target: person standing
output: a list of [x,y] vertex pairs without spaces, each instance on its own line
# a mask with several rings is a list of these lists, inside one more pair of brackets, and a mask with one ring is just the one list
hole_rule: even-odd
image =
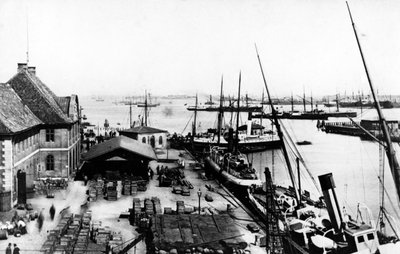
[[20,254],[20,250],[18,246],[15,244],[14,243],[14,247],[13,254]]
[[41,211],[40,213],[37,221],[38,225],[39,232],[40,234],[43,225],[44,219],[43,212]]
[[51,220],[54,220],[55,213],[55,209],[54,204],[52,204],[49,211]]
[[6,249],[6,252],[4,253],[8,254],[12,254],[12,248],[11,250],[12,245],[13,244],[9,243]]

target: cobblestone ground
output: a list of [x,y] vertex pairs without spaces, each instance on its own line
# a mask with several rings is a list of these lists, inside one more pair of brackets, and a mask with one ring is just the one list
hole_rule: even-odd
[[[27,202],[32,204],[34,210],[42,211],[45,219],[43,225],[42,230],[39,232],[37,220],[28,222],[27,229],[28,233],[19,237],[9,235],[7,240],[0,240],[0,250],[5,250],[9,242],[13,244],[16,243],[21,250],[21,253],[40,253],[39,251],[47,236],[47,231],[55,228],[60,218],[60,211],[68,206],[70,207],[70,211],[75,213],[79,211],[80,207],[85,201],[85,197],[86,187],[83,186],[83,182],[70,182],[66,190],[57,191],[53,199],[46,198],[45,196],[41,196],[30,199]],[[50,219],[49,210],[52,204],[54,204],[56,211],[56,215],[53,221]],[[17,210],[19,215],[24,215],[26,212],[22,210]],[[13,214],[14,212],[9,213]]]
[[[43,196],[36,197],[28,200],[33,206],[35,210],[43,210],[45,220],[41,232],[39,232],[36,220],[29,222],[27,226],[28,234],[19,237],[9,236],[8,240],[4,240],[0,241],[0,252],[4,251],[9,242],[17,244],[20,248],[22,253],[38,253],[47,236],[47,231],[55,228],[60,218],[60,211],[68,206],[71,213],[79,213],[82,204],[86,202],[86,188],[81,181],[74,182],[70,181],[67,190],[57,191],[54,199],[49,199]],[[143,206],[143,198],[160,197],[162,209],[165,207],[171,207],[175,209],[177,200],[183,200],[186,206],[198,207],[198,199],[197,192],[200,188],[202,192],[201,207],[205,207],[222,211],[226,210],[227,204],[231,202],[225,197],[214,192],[208,192],[204,184],[210,184],[220,192],[223,192],[214,181],[209,181],[205,182],[199,178],[199,172],[189,169],[185,171],[186,178],[194,185],[190,196],[183,196],[172,194],[171,188],[158,187],[157,175],[151,180],[146,192],[139,192],[135,197],[140,198]],[[102,226],[109,226],[112,231],[122,234],[124,242],[137,238],[138,234],[133,226],[129,225],[128,219],[120,219],[118,215],[132,207],[132,200],[133,196],[123,196],[116,201],[99,200],[88,205],[88,209],[92,211],[92,220],[98,220],[102,221]],[[242,209],[233,207],[234,216],[239,219],[236,222],[241,231],[246,242],[250,243],[254,241],[255,235],[249,232],[246,228],[247,221],[250,219]],[[187,167],[191,161],[188,156],[180,157],[180,152],[172,149],[168,153],[168,158],[185,158]],[[127,253],[145,253],[145,245],[143,241],[136,246],[136,250],[132,249]],[[56,216],[53,222],[50,218],[49,209],[53,203],[56,209]],[[250,246],[251,253],[264,253],[266,251],[256,246]],[[204,197],[207,193],[213,196],[214,202],[205,202]],[[150,166],[155,170],[157,163],[151,161]],[[156,154],[160,158],[166,158],[166,153]],[[17,211],[22,215],[26,211]],[[7,214],[12,216],[13,212]]]

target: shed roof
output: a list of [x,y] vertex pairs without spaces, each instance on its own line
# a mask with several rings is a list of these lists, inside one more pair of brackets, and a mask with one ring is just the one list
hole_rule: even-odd
[[122,133],[128,133],[145,134],[160,133],[164,133],[168,132],[168,131],[155,128],[147,126],[138,126],[136,127],[135,127],[121,131],[119,132]]
[[139,155],[141,157],[151,160],[156,160],[157,157],[153,149],[150,145],[139,142],[131,138],[123,136],[119,136],[106,141],[102,143],[98,144],[94,146],[85,154],[83,154],[83,159],[87,161],[94,160],[101,157],[102,158],[106,157],[109,153],[110,157],[111,158],[117,155],[114,152],[120,149],[124,150],[135,155]]
[[20,98],[11,87],[10,85],[6,84],[0,84],[0,93],[1,97],[0,102],[0,133],[5,134],[9,134],[14,133],[28,129],[33,127],[42,123],[32,112],[26,105],[24,105]]

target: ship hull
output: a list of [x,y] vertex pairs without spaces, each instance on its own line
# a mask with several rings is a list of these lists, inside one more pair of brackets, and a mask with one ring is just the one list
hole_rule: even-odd
[[257,185],[257,186],[261,184],[261,181],[258,179],[242,179],[234,176],[230,174],[226,171],[221,169],[219,165],[212,160],[208,155],[205,159],[205,164],[207,169],[208,168],[211,172],[230,184],[232,184],[237,187],[249,187],[253,185]]
[[[263,151],[270,149],[280,148],[280,141],[278,140],[263,140],[261,141],[240,141],[238,145],[239,150],[243,153],[247,153]],[[193,147],[194,151],[200,152],[210,147],[210,146],[214,146],[217,145],[217,140],[203,139],[205,140],[194,140],[193,143]],[[226,148],[228,147],[228,143],[226,142],[221,142],[218,146]]]

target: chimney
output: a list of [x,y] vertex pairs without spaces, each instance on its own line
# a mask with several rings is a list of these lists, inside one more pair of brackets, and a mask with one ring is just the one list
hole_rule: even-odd
[[28,72],[34,75],[36,75],[36,67],[32,66],[29,66],[28,68]]
[[20,72],[25,69],[26,71],[27,67],[27,63],[18,63],[18,66],[17,71]]

